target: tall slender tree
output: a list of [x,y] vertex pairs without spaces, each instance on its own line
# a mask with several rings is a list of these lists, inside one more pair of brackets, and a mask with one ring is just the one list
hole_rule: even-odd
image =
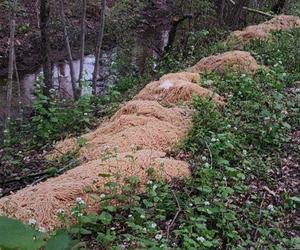
[[78,77],[79,85],[79,96],[81,95],[82,85],[81,83],[83,75],[84,63],[85,42],[86,28],[86,12],[87,2],[86,0],[82,0],[82,7],[81,24],[81,38],[80,55],[80,61],[79,78]]
[[225,4],[225,0],[218,0],[216,6],[217,4],[217,12],[216,10],[218,17],[218,21],[220,26],[224,26],[225,22],[224,21],[224,12]]
[[13,81],[14,66],[15,52],[15,37],[16,17],[16,10],[17,0],[12,0],[10,3],[10,31],[9,48],[9,52],[8,73],[7,94],[7,109],[6,120],[5,125],[8,126],[11,118],[12,95]]
[[105,20],[105,14],[106,0],[101,0],[101,11],[100,18],[99,29],[97,33],[97,39],[95,53],[95,64],[93,74],[92,85],[93,83],[93,94],[96,95],[97,81],[99,73],[100,61],[101,50],[103,39],[104,30]]
[[75,74],[73,62],[72,52],[71,49],[70,42],[67,29],[66,23],[66,19],[64,11],[64,4],[63,0],[60,0],[60,14],[63,27],[63,31],[64,35],[65,44],[67,51],[69,68],[70,70],[71,81],[73,93],[74,100],[78,98],[77,91]]
[[18,111],[20,115],[21,113],[22,104],[21,95],[21,91],[20,80],[17,66],[16,57],[16,53],[14,53],[14,68],[16,80],[16,92],[18,100]]
[[40,20],[41,42],[41,54],[43,66],[44,80],[45,85],[44,92],[46,96],[50,96],[50,89],[53,88],[52,74],[52,70],[50,56],[50,47],[49,30],[50,10],[49,1],[47,0],[40,0]]

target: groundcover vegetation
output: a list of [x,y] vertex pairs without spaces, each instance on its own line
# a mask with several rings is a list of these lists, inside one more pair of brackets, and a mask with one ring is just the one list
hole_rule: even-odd
[[[209,86],[218,93],[226,97],[226,106],[217,107],[212,101],[195,98],[192,105],[195,110],[192,130],[184,142],[172,154],[177,157],[189,161],[193,172],[192,177],[182,182],[164,183],[150,178],[153,174],[149,168],[150,181],[142,192],[138,177],[132,177],[126,180],[126,185],[122,187],[112,181],[106,186],[107,192],[99,193],[99,205],[102,211],[97,215],[85,215],[85,204],[79,196],[71,214],[77,223],[72,225],[62,209],[58,215],[66,226],[49,236],[37,230],[33,220],[30,226],[26,226],[17,221],[1,218],[0,223],[0,235],[8,235],[0,238],[0,249],[37,249],[42,246],[48,249],[205,249],[299,249],[300,243],[296,211],[300,201],[297,188],[294,184],[297,179],[297,169],[294,165],[299,162],[299,148],[293,132],[299,130],[300,118],[300,79],[299,49],[300,33],[298,29],[286,32],[277,32],[267,41],[253,41],[245,47],[264,66],[253,76],[231,72],[227,72],[222,76],[211,73],[202,74],[201,84]],[[289,156],[295,164],[287,165],[283,163]]]

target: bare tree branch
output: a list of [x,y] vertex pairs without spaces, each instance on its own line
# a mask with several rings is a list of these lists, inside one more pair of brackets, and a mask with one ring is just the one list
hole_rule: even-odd
[[[244,6],[243,9],[249,12],[255,13],[261,15],[271,18],[275,17],[274,16],[274,15],[258,10]],[[231,4],[236,5],[236,2],[232,0],[228,0]]]

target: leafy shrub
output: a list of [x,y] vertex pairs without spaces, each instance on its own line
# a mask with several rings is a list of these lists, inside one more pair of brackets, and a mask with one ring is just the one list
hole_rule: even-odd
[[292,73],[291,78],[293,79],[289,79],[289,82],[299,80],[300,74],[300,63],[299,65],[300,58],[300,29],[293,29],[288,31],[280,31],[274,32],[270,38],[266,41],[255,40],[248,43],[245,49],[249,51],[261,65],[274,66],[272,67],[280,68],[284,71]]

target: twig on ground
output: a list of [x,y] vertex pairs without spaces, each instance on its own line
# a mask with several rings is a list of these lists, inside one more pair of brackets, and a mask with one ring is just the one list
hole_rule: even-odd
[[54,150],[58,152],[63,155],[65,155],[65,153],[64,153],[60,150],[55,147],[54,146]]
[[[265,192],[264,192],[262,200],[260,205],[259,214],[259,219],[258,223],[260,224],[261,223],[262,211],[263,204],[265,200],[266,194]],[[258,229],[257,227],[256,229],[253,237],[253,241],[255,242],[257,241]]]
[[179,202],[177,197],[174,191],[172,189],[172,193],[175,199],[177,204],[177,208],[178,208],[176,213],[173,219],[169,225],[168,224],[166,236],[167,240],[169,239],[170,231],[179,215],[182,210],[182,209]]
[[264,191],[265,190],[270,194],[275,197],[279,196],[273,191],[271,190],[266,186],[263,186]]
[[[47,168],[47,170],[37,173],[27,175],[22,177],[18,177],[1,182],[1,184],[7,184],[13,182],[17,182],[21,181],[25,179],[37,177],[41,176],[43,177],[41,177],[31,184],[32,185],[33,185],[44,179],[49,177],[49,171]],[[57,170],[56,173],[59,174],[63,173],[64,171],[74,165],[76,166],[80,161],[75,159],[68,164],[64,167]]]

